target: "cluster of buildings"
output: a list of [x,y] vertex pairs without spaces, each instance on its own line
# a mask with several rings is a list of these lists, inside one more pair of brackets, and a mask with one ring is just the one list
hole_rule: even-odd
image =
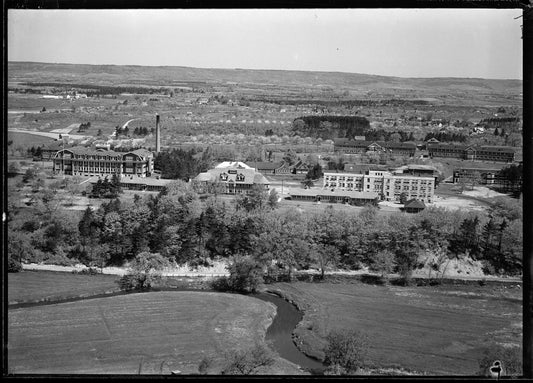
[[[433,138],[426,143],[426,148],[430,158],[453,158],[476,161],[504,162],[509,163],[513,162],[515,158],[515,149],[507,146],[500,146],[466,145],[446,143],[442,143]],[[359,154],[371,152],[386,153],[396,156],[414,157],[418,146],[412,142],[405,142],[401,143],[377,141],[370,141],[355,139],[339,138],[334,141],[334,151],[339,153],[352,154]]]

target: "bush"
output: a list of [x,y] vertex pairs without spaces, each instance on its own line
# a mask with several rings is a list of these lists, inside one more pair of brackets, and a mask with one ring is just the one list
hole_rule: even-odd
[[514,377],[519,377],[523,375],[522,366],[522,351],[521,347],[506,347],[496,344],[485,347],[482,358],[479,361],[479,375],[492,377],[490,370],[495,361],[500,361],[503,368],[499,376]]
[[257,373],[260,368],[271,366],[274,362],[273,354],[269,349],[262,345],[256,344],[254,347],[248,350],[236,351],[231,351],[225,355],[226,363],[225,367],[222,369],[221,374],[226,375],[248,375]]
[[210,287],[214,290],[216,291],[223,292],[230,291],[231,289],[228,278],[224,276],[213,279],[210,283]]
[[18,272],[22,271],[22,264],[17,260],[10,256],[8,258],[8,272]]
[[98,269],[97,268],[89,267],[90,268],[86,268],[79,270],[73,270],[72,272],[73,274],[90,275],[95,275],[103,273]]
[[117,282],[121,290],[132,290],[137,287],[136,278],[132,275],[127,274],[127,275],[122,276]]
[[204,357],[200,362],[198,368],[198,370],[199,374],[204,375],[206,375],[211,367],[213,363],[213,361],[212,359],[208,357]]
[[334,330],[328,334],[327,338],[328,344],[325,350],[325,363],[329,366],[332,371],[340,371],[344,374],[352,374],[356,373],[358,369],[364,366],[364,361],[368,347],[367,337],[359,331],[353,330]]

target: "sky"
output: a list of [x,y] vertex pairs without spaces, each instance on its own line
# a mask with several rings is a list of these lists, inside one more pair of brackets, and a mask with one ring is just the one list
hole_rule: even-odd
[[522,59],[521,18],[515,19],[523,13],[520,9],[282,9],[154,10],[12,10],[8,11],[8,61],[26,61],[60,63],[169,66],[347,72],[402,77],[467,77],[499,79],[522,79]]

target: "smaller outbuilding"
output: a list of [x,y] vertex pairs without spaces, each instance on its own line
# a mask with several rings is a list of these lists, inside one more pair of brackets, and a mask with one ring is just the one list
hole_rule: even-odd
[[408,213],[418,213],[425,209],[426,206],[425,206],[424,202],[416,199],[411,199],[404,204],[403,210]]

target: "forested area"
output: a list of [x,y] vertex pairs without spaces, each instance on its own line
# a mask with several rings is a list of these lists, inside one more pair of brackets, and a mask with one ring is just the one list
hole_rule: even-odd
[[57,193],[42,190],[31,208],[10,206],[8,217],[9,257],[12,264],[23,262],[41,262],[70,265],[80,262],[89,266],[122,265],[132,261],[140,254],[158,254],[171,264],[208,265],[212,260],[245,258],[262,268],[266,280],[290,279],[298,269],[316,268],[323,273],[329,266],[355,270],[365,266],[384,275],[396,271],[407,279],[414,270],[429,262],[435,270],[449,259],[467,257],[482,261],[487,273],[517,274],[521,273],[522,241],[522,212],[521,201],[498,199],[489,215],[477,212],[450,211],[431,207],[416,215],[403,214],[381,215],[376,207],[368,206],[357,212],[327,208],[321,212],[309,213],[296,209],[277,209],[277,196],[255,189],[251,195],[238,197],[232,202],[212,196],[204,200],[200,199],[194,184],[176,180],[158,195],[135,196],[133,203],[114,199],[94,211],[89,208],[79,217],[59,208]]

